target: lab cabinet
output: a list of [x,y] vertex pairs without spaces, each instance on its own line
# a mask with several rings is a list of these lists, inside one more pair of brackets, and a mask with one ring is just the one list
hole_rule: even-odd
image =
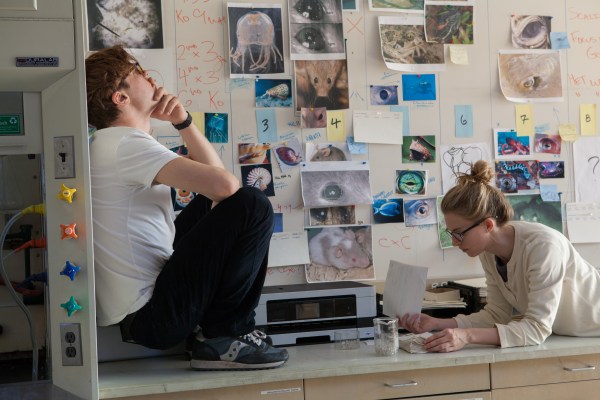
[[[310,379],[305,379],[305,400],[357,399],[364,400],[399,399],[436,395],[433,399],[458,399],[466,397],[449,397],[444,394],[479,391],[484,392],[489,391],[490,385],[489,364],[488,364],[412,370],[322,378]],[[472,392],[466,398],[478,398],[478,396],[473,397]]]
[[526,399],[531,400],[542,399],[547,400],[560,399],[579,400],[595,398],[600,390],[600,354],[583,355],[547,358],[494,363],[491,364],[491,377],[493,400],[502,400]]
[[[304,400],[303,380],[295,380],[257,384],[253,384],[241,386],[201,390],[150,395],[131,397],[122,397],[118,400],[141,400],[142,398],[146,400],[196,400],[200,399],[221,400],[237,400],[241,399],[248,400]],[[231,374],[235,374],[235,371],[230,371]]]

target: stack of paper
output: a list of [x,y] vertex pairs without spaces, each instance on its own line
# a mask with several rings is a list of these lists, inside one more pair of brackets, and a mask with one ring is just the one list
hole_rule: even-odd
[[484,277],[480,277],[482,278],[475,278],[458,280],[452,281],[455,283],[476,288],[479,290],[479,296],[482,297],[487,297],[487,289],[486,282]]
[[409,353],[427,353],[423,346],[423,343],[425,339],[432,335],[431,333],[427,332],[426,333],[418,334],[409,333],[409,334],[399,336],[399,347],[403,350]]

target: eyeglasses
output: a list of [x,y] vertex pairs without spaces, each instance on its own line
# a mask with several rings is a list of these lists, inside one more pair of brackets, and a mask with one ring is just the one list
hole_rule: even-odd
[[143,76],[147,75],[146,74],[146,72],[139,63],[136,62],[134,65],[134,67],[133,71],[135,71],[139,74]]
[[453,232],[446,228],[446,233],[459,242],[462,242],[466,233],[479,225],[487,219],[487,217],[480,220],[467,228],[461,232]]

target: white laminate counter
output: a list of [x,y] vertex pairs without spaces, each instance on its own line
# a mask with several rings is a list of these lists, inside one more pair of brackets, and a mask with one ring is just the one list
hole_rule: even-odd
[[99,364],[99,383],[101,399],[196,390],[280,381],[418,369],[479,364],[553,357],[600,353],[600,338],[579,338],[551,336],[543,345],[505,349],[485,346],[471,346],[455,353],[409,354],[401,350],[397,355],[389,357],[375,356],[373,342],[362,342],[359,350],[335,350],[333,344],[323,344],[287,347],[291,358],[285,365],[277,369],[253,371],[192,371],[183,356],[163,357],[104,363]]

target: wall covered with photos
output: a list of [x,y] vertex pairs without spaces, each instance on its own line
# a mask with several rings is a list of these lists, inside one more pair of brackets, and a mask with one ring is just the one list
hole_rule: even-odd
[[[591,240],[595,202],[600,202],[596,100],[600,97],[600,5],[596,0],[527,1],[509,0],[402,1],[393,3],[382,0],[343,1],[341,6],[333,0],[269,0],[259,3],[230,3],[219,0],[175,0],[133,1],[119,9],[110,9],[100,0],[88,4],[90,50],[124,40],[154,78],[179,96],[226,163],[245,185],[256,185],[269,195],[278,218],[277,229],[305,241],[313,265],[305,270],[296,251],[278,256],[277,266],[270,270],[268,284],[349,279],[384,280],[390,260],[429,267],[429,278],[481,276],[479,262],[450,247],[436,208],[440,196],[453,185],[453,172],[467,169],[468,163],[482,158],[496,164],[498,186],[509,195],[520,218],[540,221],[568,233],[582,241]],[[157,125],[152,133],[167,146],[175,149],[183,143],[169,126]],[[590,261],[599,244],[578,243],[578,247]],[[180,190],[173,194],[182,207],[190,194]],[[143,18],[129,15],[134,3]],[[134,23],[141,19],[145,21],[143,29]],[[124,20],[133,26],[124,30]]]

